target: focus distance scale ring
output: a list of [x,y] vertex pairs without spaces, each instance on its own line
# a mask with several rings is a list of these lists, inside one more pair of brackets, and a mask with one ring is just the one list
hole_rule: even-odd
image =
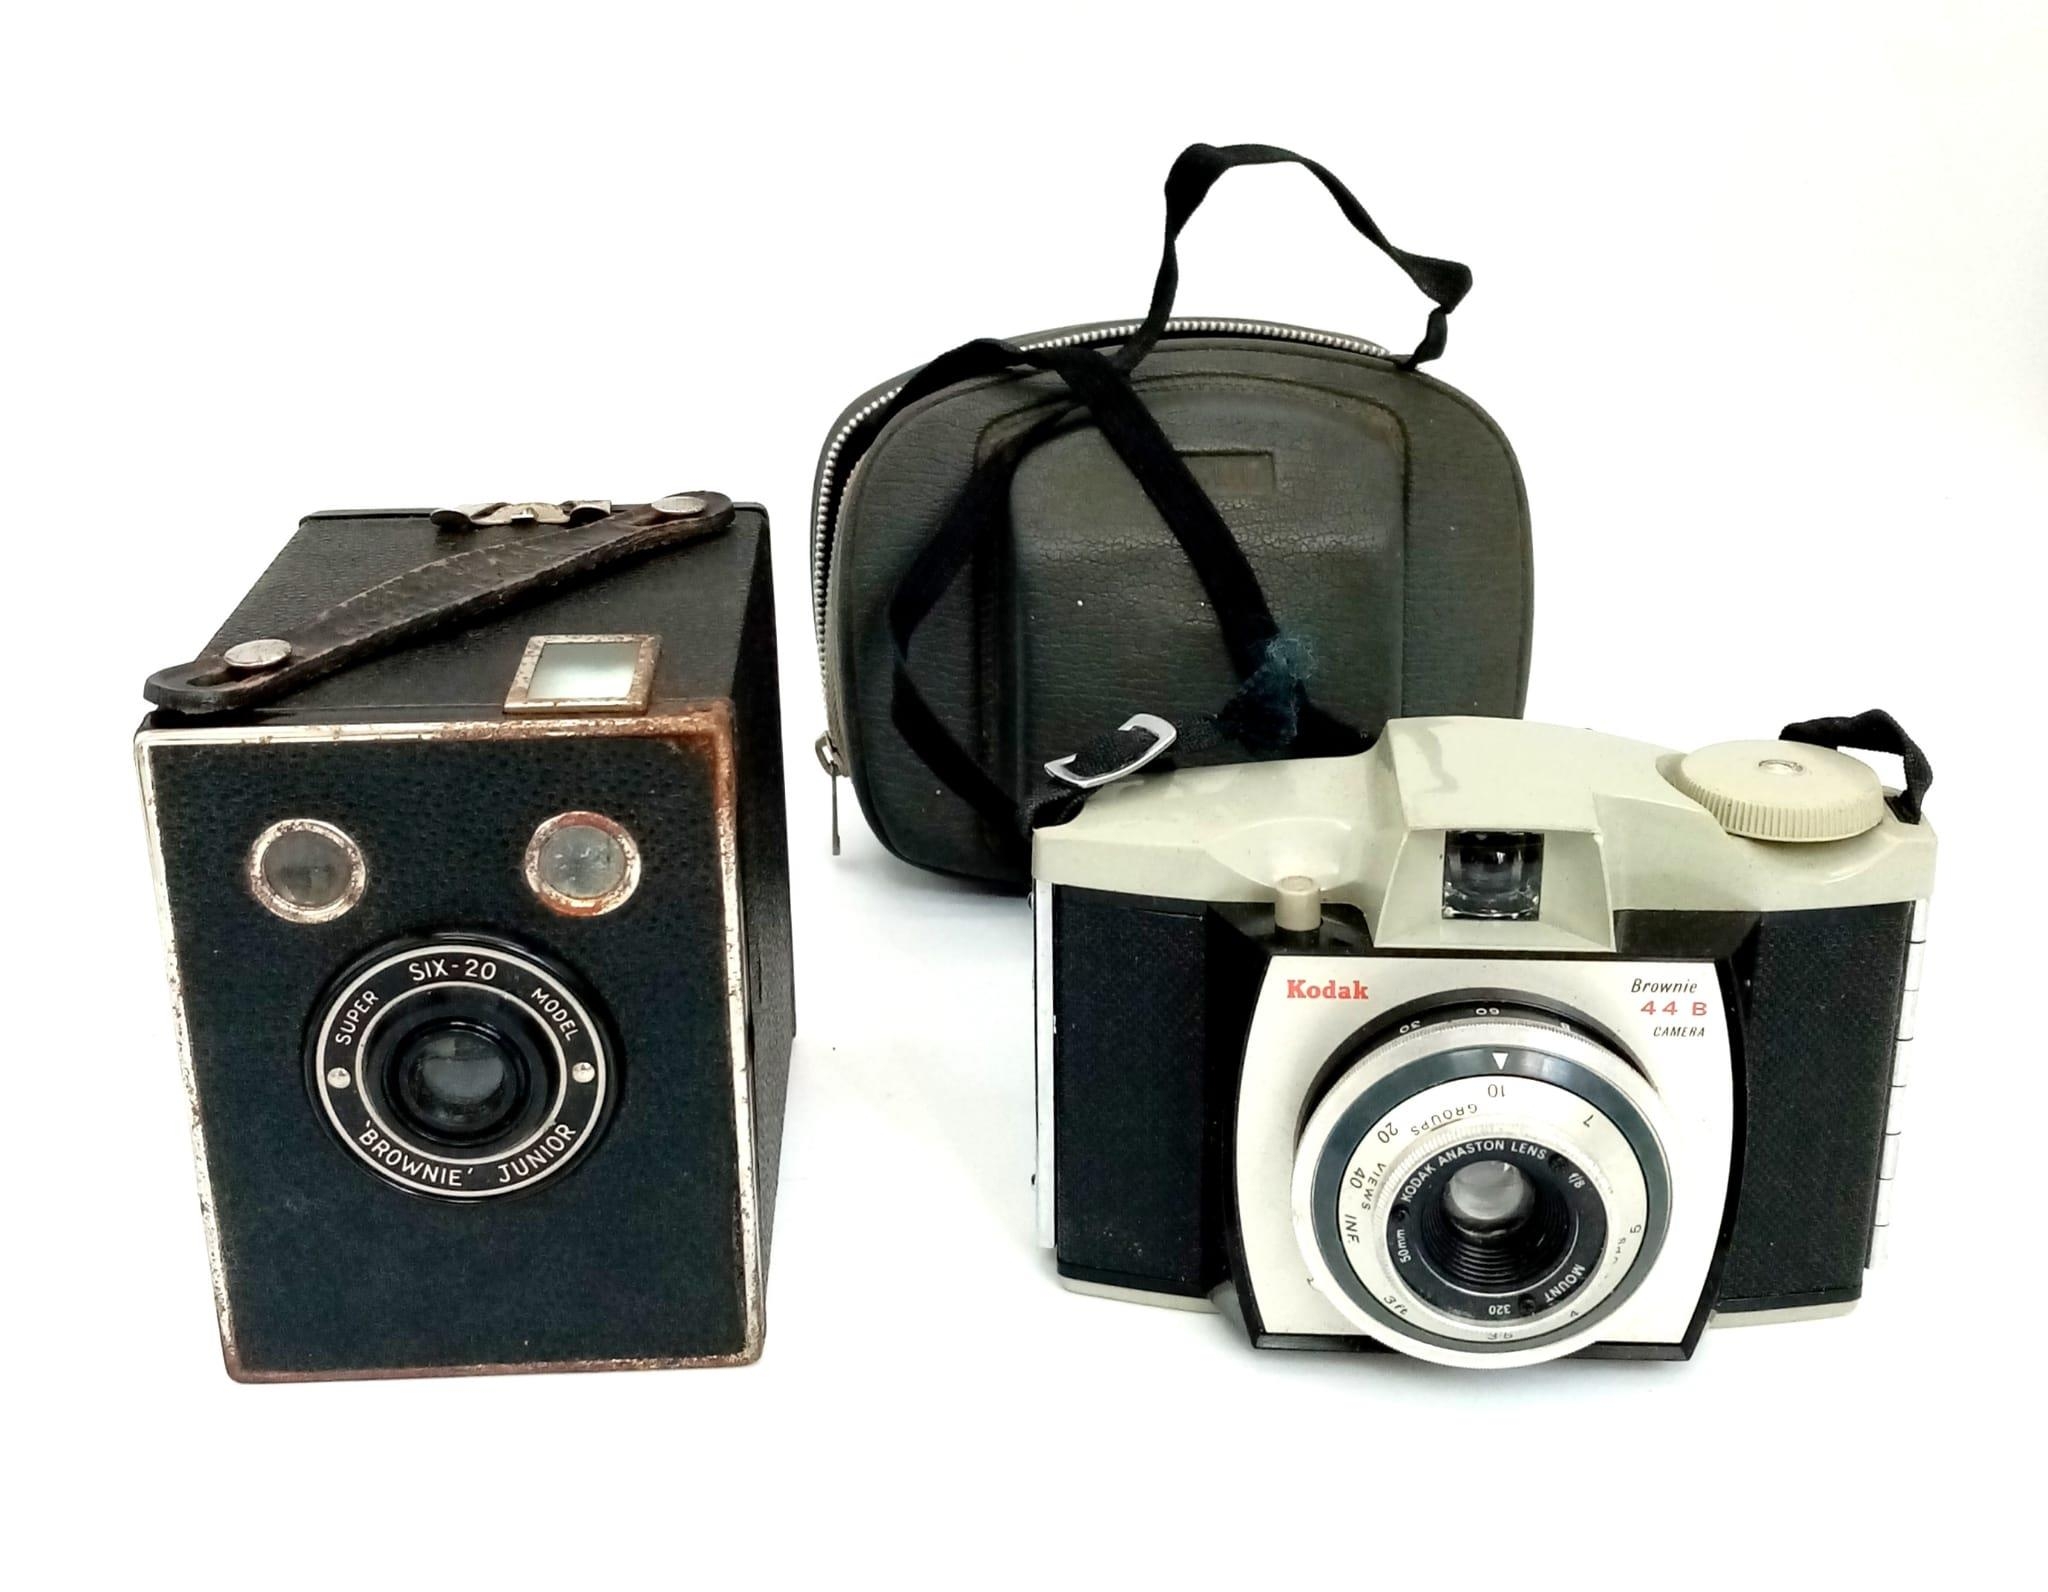
[[318,1008],[308,1047],[308,1087],[330,1129],[353,1156],[380,1178],[414,1194],[471,1202],[516,1193],[558,1176],[595,1141],[615,1090],[614,1058],[589,1002],[569,975],[536,954],[488,937],[452,935],[406,942],[377,952],[342,977]]
[[1653,1264],[1669,1222],[1670,1180],[1658,1132],[1656,1094],[1638,1072],[1610,1048],[1559,1019],[1486,1006],[1455,1007],[1414,1020],[1360,1052],[1312,1112],[1297,1144],[1292,1202],[1296,1235],[1316,1287],[1353,1323],[1396,1349],[1447,1364],[1520,1364],[1567,1354],[1593,1340],[1595,1325],[1633,1293]]

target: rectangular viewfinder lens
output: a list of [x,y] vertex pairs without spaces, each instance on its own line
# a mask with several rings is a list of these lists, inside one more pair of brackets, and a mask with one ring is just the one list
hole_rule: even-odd
[[1489,831],[1450,831],[1446,836],[1444,859],[1443,914],[1446,918],[1508,921],[1533,919],[1539,916],[1544,836],[1540,833]]
[[650,698],[658,641],[654,636],[544,636],[531,639],[504,709],[509,713],[614,712],[644,712]]

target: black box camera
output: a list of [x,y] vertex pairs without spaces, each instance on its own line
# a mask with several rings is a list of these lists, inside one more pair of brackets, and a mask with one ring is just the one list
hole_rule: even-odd
[[699,492],[646,504],[513,504],[310,516],[196,662],[154,675],[137,747],[226,1366],[240,1380],[737,1363],[757,1357],[793,1013],[769,528],[761,511]]

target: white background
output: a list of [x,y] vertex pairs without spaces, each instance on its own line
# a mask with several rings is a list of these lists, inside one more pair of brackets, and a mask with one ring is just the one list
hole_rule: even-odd
[[[20,1586],[148,1574],[152,1584],[778,1584],[1254,1579],[1262,1585],[1906,1581],[1933,1569],[1960,1585],[2008,1560],[2037,1509],[2041,1216],[2041,542],[2048,520],[2048,28],[2023,4],[1545,8],[1032,4],[934,7],[98,6],[11,8],[4,29],[4,447],[7,929],[5,1556]],[[1534,511],[1539,577],[1531,714],[1679,745],[1771,733],[1788,718],[1889,706],[1933,752],[1943,871],[1892,1262],[1845,1321],[1711,1335],[1690,1365],[1573,1364],[1481,1376],[1397,1362],[1252,1353],[1224,1321],[1070,1297],[1032,1244],[1028,921],[1024,906],[909,873],[848,814],[846,856],[830,861],[804,580],[808,482],[825,427],[854,392],[961,339],[1133,313],[1150,286],[1165,166],[1189,140],[1282,142],[1335,167],[1402,245],[1471,261],[1478,279],[1436,371],[1487,406],[1517,445]],[[146,671],[192,654],[306,510],[536,496],[645,497],[700,484],[766,502],[776,515],[802,1017],[763,1364],[739,1371],[244,1389],[220,1372],[128,745]],[[1294,170],[1231,176],[1186,235],[1183,311],[1290,319],[1411,345],[1421,302]]]

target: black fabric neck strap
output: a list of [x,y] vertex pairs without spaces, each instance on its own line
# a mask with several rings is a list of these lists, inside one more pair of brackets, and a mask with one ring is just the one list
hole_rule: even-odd
[[[1318,710],[1305,699],[1305,660],[1285,644],[1257,579],[1231,531],[1120,371],[1091,347],[1027,350],[983,339],[945,354],[910,384],[932,390],[963,378],[961,373],[1029,366],[1057,375],[1089,414],[1166,523],[1201,582],[1242,689],[1218,718],[1254,750],[1300,749],[1304,755],[1338,755],[1365,745],[1358,733]],[[1063,410],[1003,445],[975,469],[938,530],[901,579],[887,610],[893,653],[892,720],[907,743],[948,787],[968,802],[1019,852],[1029,844],[1013,798],[938,718],[911,675],[910,648],[916,631],[968,564],[981,538],[1006,520],[1009,491],[1017,464],[1045,432],[1069,418]]]
[[1786,725],[1780,733],[1780,739],[1801,744],[1900,756],[1906,781],[1906,789],[1888,799],[1892,810],[1903,823],[1920,823],[1924,799],[1934,782],[1930,761],[1890,713],[1875,709],[1853,716],[1814,719]]
[[1254,144],[1223,146],[1196,143],[1185,150],[1172,166],[1165,184],[1166,217],[1163,252],[1146,321],[1114,357],[1120,368],[1130,370],[1149,353],[1164,332],[1178,289],[1177,241],[1186,224],[1222,174],[1242,166],[1296,163],[1311,171],[1329,193],[1353,228],[1389,257],[1433,303],[1423,340],[1400,364],[1409,369],[1440,356],[1446,347],[1448,317],[1472,287],[1472,272],[1462,263],[1403,251],[1392,243],[1342,182],[1320,163],[1278,147]]
[[[1164,335],[1178,285],[1177,238],[1218,178],[1237,166],[1298,162],[1314,173],[1357,230],[1395,261],[1434,303],[1425,338],[1403,364],[1411,368],[1443,352],[1448,314],[1470,290],[1472,275],[1464,265],[1395,248],[1345,186],[1321,164],[1273,146],[1195,144],[1180,154],[1167,178],[1165,242],[1147,319],[1111,358],[1087,346],[1028,350],[994,339],[976,339],[939,356],[905,383],[872,422],[874,434],[922,399],[965,381],[1033,368],[1059,377],[1145,491],[1200,579],[1241,688],[1219,712],[1184,730],[1183,753],[1212,736],[1233,738],[1254,752],[1293,750],[1305,755],[1341,755],[1361,749],[1369,740],[1308,702],[1305,685],[1312,659],[1282,632],[1234,535],[1132,388],[1127,375]],[[916,631],[967,565],[982,537],[1007,524],[1009,489],[1022,456],[1072,412],[1060,410],[980,460],[941,525],[902,578],[887,611],[893,650],[892,719],[905,741],[943,782],[988,821],[1004,845],[1028,850],[1028,828],[1005,788],[945,726],[911,678],[909,649]]]

